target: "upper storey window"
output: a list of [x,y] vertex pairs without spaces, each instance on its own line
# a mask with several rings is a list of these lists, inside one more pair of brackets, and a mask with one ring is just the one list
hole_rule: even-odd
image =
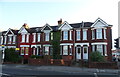
[[97,39],[102,39],[102,29],[96,29],[96,33]]
[[85,29],[83,29],[83,40],[87,40],[87,30]]
[[68,31],[63,31],[63,40],[68,40]]
[[49,33],[45,33],[45,41],[49,41]]

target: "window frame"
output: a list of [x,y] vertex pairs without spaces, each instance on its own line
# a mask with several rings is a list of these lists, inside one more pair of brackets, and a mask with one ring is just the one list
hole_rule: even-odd
[[77,35],[76,39],[79,40],[81,40],[81,36],[80,38],[81,34],[81,31],[79,30],[76,31],[76,37]]
[[[87,40],[87,29],[83,29],[83,40]],[[85,32],[85,33],[84,34],[84,32]]]
[[96,28],[96,38],[98,39],[102,39],[103,38],[102,35],[102,28],[98,28],[97,30]]
[[68,46],[66,45],[64,46],[63,47],[63,55],[68,55]]
[[46,34],[45,32],[45,41],[49,41],[49,40],[50,36],[49,38],[50,34],[48,31]]
[[66,30],[67,31],[63,31],[63,40],[68,40],[68,31]]

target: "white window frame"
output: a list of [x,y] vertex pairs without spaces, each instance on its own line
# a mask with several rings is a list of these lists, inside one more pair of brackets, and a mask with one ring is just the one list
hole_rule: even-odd
[[63,40],[68,40],[68,31],[63,31]]
[[108,46],[104,45],[104,50],[105,56],[109,56],[107,54],[107,47]]
[[70,49],[69,52],[70,50],[69,55],[72,55],[72,46],[70,44],[69,48],[70,46]]
[[16,40],[16,35],[14,35],[13,38],[13,44],[15,44]]
[[97,39],[102,39],[103,38],[102,35],[102,28],[98,28],[97,30],[96,28],[96,33]]
[[87,40],[87,29],[83,29],[83,40]]
[[33,43],[37,42],[36,41],[36,33],[33,33]]
[[45,41],[49,41],[49,39],[50,33],[48,32],[46,33],[45,34]]
[[41,37],[41,34],[39,33],[37,33],[37,42],[40,42],[41,38],[40,40]]
[[45,46],[45,55],[49,55],[49,46]]
[[23,34],[22,37],[22,42],[25,42],[25,34]]
[[97,45],[97,51],[101,53],[103,56],[103,45]]
[[95,39],[95,32],[96,31],[92,30],[92,39]]
[[95,45],[92,45],[92,52],[95,52]]
[[1,46],[3,43],[3,36],[1,36]]
[[[29,49],[30,48],[26,47],[25,50],[25,55],[28,55],[29,53]],[[28,52],[28,53],[26,53],[26,51]],[[28,49],[28,51],[27,50]]]
[[5,39],[4,44],[6,44],[7,38],[7,36],[4,36],[4,41]]
[[64,46],[63,47],[63,55],[68,55],[68,46],[66,45]]
[[71,41],[72,39],[72,31],[71,29],[69,33],[70,37],[69,37]]
[[[24,55],[24,47],[21,47],[20,55]],[[22,52],[23,49],[23,54]]]
[[104,29],[104,39],[106,39],[106,29]]
[[76,36],[77,40],[80,40],[81,39],[80,35],[81,37],[81,31],[79,30],[76,31],[76,34],[77,38]]
[[29,40],[29,34],[27,34],[26,41],[28,44]]
[[51,40],[53,40],[53,32],[51,32]]
[[60,55],[62,55],[62,46],[60,46]]
[[8,44],[11,44],[12,42],[12,36],[8,36]]

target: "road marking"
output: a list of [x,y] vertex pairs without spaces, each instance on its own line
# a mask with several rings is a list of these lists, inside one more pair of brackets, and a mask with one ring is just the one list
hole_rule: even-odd
[[9,74],[1,73],[0,74],[2,75],[11,76]]
[[94,73],[94,76],[97,77],[98,77],[97,73]]

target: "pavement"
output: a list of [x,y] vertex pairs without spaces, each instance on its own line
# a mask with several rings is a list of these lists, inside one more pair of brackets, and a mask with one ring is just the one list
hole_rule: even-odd
[[0,65],[0,66],[4,67],[8,68],[6,67],[16,68],[23,69],[36,70],[50,71],[64,72],[69,73],[76,73],[85,72],[98,73],[107,73],[116,74],[120,74],[120,69],[102,69],[92,68],[88,68],[82,67],[84,68],[79,67],[67,66],[36,66],[21,64],[2,64],[4,65]]

